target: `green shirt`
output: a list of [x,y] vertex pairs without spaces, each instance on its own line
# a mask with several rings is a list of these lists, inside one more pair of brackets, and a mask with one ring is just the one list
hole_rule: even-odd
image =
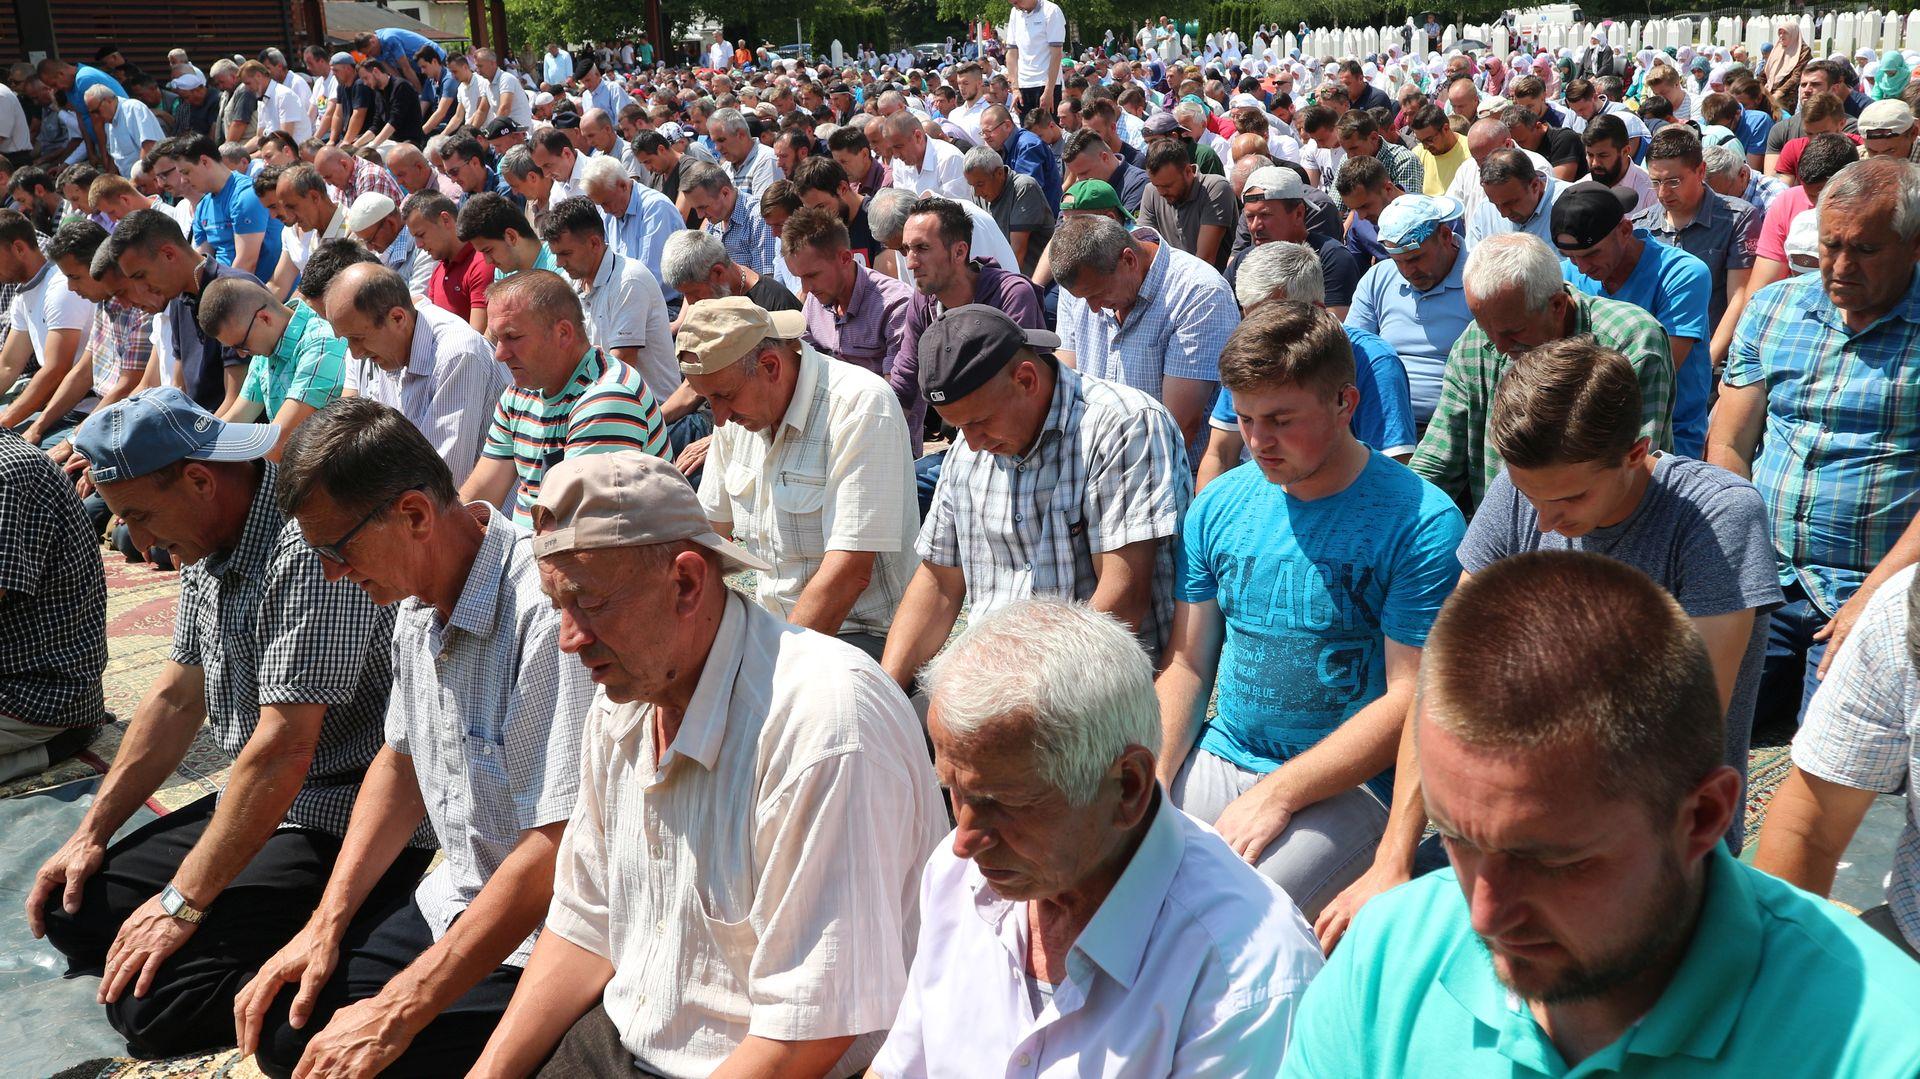
[[289,306],[292,316],[272,354],[252,357],[241,390],[241,398],[262,403],[265,422],[271,422],[287,399],[321,409],[341,395],[345,376],[346,342],[335,335],[326,320],[317,316],[305,303],[297,300]]
[[1572,1077],[1615,1074],[1634,1077],[1732,1077],[1785,1076],[1908,1079],[1920,1072],[1920,1024],[1914,1021],[1920,994],[1920,967],[1856,917],[1740,862],[1717,843],[1708,857],[1706,894],[1688,950],[1663,994],[1648,1013],[1614,1042],[1570,1069],[1524,1003],[1497,980],[1487,951],[1471,931],[1468,908],[1452,868],[1432,873],[1376,899],[1363,910],[1304,996],[1281,1076],[1429,1076]]
[[[1449,495],[1470,517],[1503,465],[1488,431],[1494,390],[1511,361],[1496,349],[1483,329],[1474,321],[1454,344],[1445,366],[1439,402],[1409,466]],[[1637,373],[1642,399],[1643,425],[1640,434],[1651,439],[1653,449],[1671,452],[1673,445],[1671,415],[1675,381],[1668,337],[1658,320],[1638,305],[1593,296],[1568,288],[1575,308],[1572,336],[1591,333],[1600,345],[1623,353]]]
[[[546,244],[543,241],[540,245],[540,250],[532,268],[536,270],[547,270],[558,274],[560,270],[557,261]],[[517,271],[509,272],[496,267],[494,274],[494,280],[499,281],[511,276]]]
[[1195,143],[1194,148],[1194,155],[1197,171],[1203,173],[1223,176],[1227,175],[1224,165],[1216,152],[1206,145]]
[[508,386],[497,404],[482,453],[485,458],[514,461],[518,483],[506,508],[518,524],[531,527],[531,513],[547,468],[563,460],[587,454],[632,449],[663,457],[669,451],[666,430],[656,402],[635,369],[597,349],[588,349],[565,388],[551,398],[537,388]]

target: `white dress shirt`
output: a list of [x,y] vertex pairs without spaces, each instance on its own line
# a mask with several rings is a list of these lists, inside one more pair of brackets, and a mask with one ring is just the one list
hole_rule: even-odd
[[868,585],[851,607],[842,629],[884,636],[919,560],[915,548],[919,525],[910,441],[897,394],[880,376],[852,363],[829,359],[804,342],[793,398],[781,422],[768,432],[753,432],[731,422],[715,428],[698,494],[708,518],[774,567],[773,572],[758,574],[757,599],[768,609],[787,617],[830,550],[876,553]]
[[890,161],[892,186],[905,189],[917,194],[937,192],[965,203],[971,202],[973,193],[964,176],[964,154],[949,142],[928,137],[921,166],[916,168],[897,156]]
[[292,124],[290,133],[297,142],[303,142],[313,135],[313,123],[306,106],[294,92],[285,85],[270,80],[262,97],[256,106],[256,129],[262,133],[283,130],[283,125]]
[[1218,834],[1178,810],[1163,795],[1156,798],[1153,821],[1116,884],[1070,948],[1064,980],[1054,986],[1029,982],[1029,906],[999,898],[971,860],[957,858],[944,842],[928,860],[920,892],[921,926],[906,998],[872,1070],[887,1079],[1007,1076],[1077,1079],[1132,1076],[1271,1076],[1278,1073],[1299,999],[1324,962],[1312,931],[1286,894],[1232,853]]
[[732,593],[681,726],[664,752],[655,745],[651,705],[611,703],[602,690],[588,716],[581,791],[558,856],[548,931],[611,961],[616,971],[604,992],[603,1007],[640,1068],[671,1079],[705,1079],[749,1036],[795,1041],[861,1035],[828,1074],[856,1074],[871,1059],[899,1007],[917,923],[917,870],[948,826],[914,708],[876,663],[851,645],[793,626]]
[[388,371],[373,362],[350,356],[345,366],[345,390],[365,396],[402,412],[423,434],[449,466],[456,484],[463,483],[478,461],[497,403],[510,382],[506,367],[495,359],[490,345],[466,320],[431,303],[417,303],[408,364],[398,371]]

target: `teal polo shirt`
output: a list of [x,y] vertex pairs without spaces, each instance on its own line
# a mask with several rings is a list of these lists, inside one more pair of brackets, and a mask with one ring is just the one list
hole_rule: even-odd
[[1437,1076],[1566,1077],[1613,1075],[1666,1077],[1793,1076],[1908,1079],[1920,1073],[1920,966],[1866,926],[1833,905],[1737,861],[1716,843],[1710,856],[1701,920],[1673,980],[1649,1013],[1614,1042],[1570,1069],[1522,1002],[1497,981],[1488,953],[1470,929],[1469,911],[1451,867],[1392,890],[1366,906],[1305,995],[1281,1073],[1284,1077]]

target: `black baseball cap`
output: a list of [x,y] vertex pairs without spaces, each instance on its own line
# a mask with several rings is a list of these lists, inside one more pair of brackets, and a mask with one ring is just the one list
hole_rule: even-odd
[[1555,246],[1563,253],[1587,250],[1609,236],[1638,204],[1637,194],[1630,189],[1608,187],[1597,182],[1588,181],[1572,185],[1562,192],[1554,204],[1551,216],[1551,228]]
[[554,128],[563,130],[580,128],[581,120],[580,115],[570,110],[554,112],[551,122]]
[[524,127],[511,117],[496,117],[486,123],[483,131],[484,137],[489,140],[496,139],[524,131]]
[[1050,332],[1023,328],[998,308],[983,304],[969,304],[952,309],[925,329],[917,346],[922,389],[929,403],[936,406],[957,401],[973,393],[1007,366],[1022,347],[1041,352],[1051,352],[1059,347],[1062,339]]

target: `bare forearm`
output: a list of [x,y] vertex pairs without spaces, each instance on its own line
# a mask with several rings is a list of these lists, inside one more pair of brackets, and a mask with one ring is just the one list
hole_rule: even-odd
[[382,875],[391,867],[426,814],[410,758],[389,747],[382,748],[368,769],[355,800],[348,829],[325,890],[311,920],[337,942]]
[[599,1002],[603,991],[615,972],[611,962],[551,931],[541,934],[509,1006],[467,1079],[515,1079],[532,1073],[544,1062],[575,1022]]
[[[1823,897],[1831,893],[1839,861],[1858,824],[1859,815],[1822,813],[1822,806],[1804,773],[1794,767],[1769,806],[1754,861],[1755,867]],[[1865,801],[1871,801],[1871,792],[1862,792]],[[1831,816],[1852,817],[1838,821],[1832,820]]]
[[829,635],[839,633],[853,607],[868,586],[876,557],[874,552],[830,551],[797,600],[789,619],[791,623]]
[[806,1041],[779,1041],[750,1035],[731,1053],[712,1074],[713,1079],[822,1079],[858,1037],[850,1036]]
[[109,771],[83,821],[81,831],[89,832],[103,844],[131,817],[183,760],[205,716],[202,670],[168,663],[155,685],[139,705]]
[[555,855],[564,826],[564,821],[526,834],[444,936],[391,981],[379,995],[397,1008],[407,1029],[417,1033],[505,961],[542,922],[552,899]]
[[295,723],[279,713],[303,709],[322,709],[323,705],[263,706],[258,727],[238,757],[225,790],[201,838],[183,860],[175,878],[181,892],[203,909],[243,870],[279,826],[300,789],[316,747],[319,722]]
[[944,644],[958,616],[964,597],[964,584],[956,588],[945,586],[941,579],[946,573],[958,578],[961,571],[944,567],[936,570],[924,563],[908,586],[889,633],[881,666],[903,687],[910,686],[918,671]]
[[71,372],[71,365],[48,363],[36,372],[10,407],[0,414],[0,427],[15,428],[39,411],[55,397],[58,390]]
[[1414,735],[1414,709],[1410,707],[1400,735],[1395,765],[1395,775],[1388,821],[1375,857],[1376,866],[1389,866],[1410,876],[1415,855],[1427,822],[1419,779],[1416,742]]
[[1169,785],[1191,751],[1202,723],[1212,680],[1211,672],[1203,672],[1184,659],[1175,658],[1155,681],[1163,729],[1163,740],[1160,752],[1160,773]]
[[1396,691],[1392,686],[1384,696],[1363,708],[1310,749],[1283,765],[1261,782],[1278,784],[1286,794],[1286,803],[1296,811],[1361,784],[1383,771],[1394,761],[1412,694],[1410,685]]
[[71,368],[41,412],[33,426],[37,441],[56,425],[76,406],[85,398],[92,388],[91,354]]

